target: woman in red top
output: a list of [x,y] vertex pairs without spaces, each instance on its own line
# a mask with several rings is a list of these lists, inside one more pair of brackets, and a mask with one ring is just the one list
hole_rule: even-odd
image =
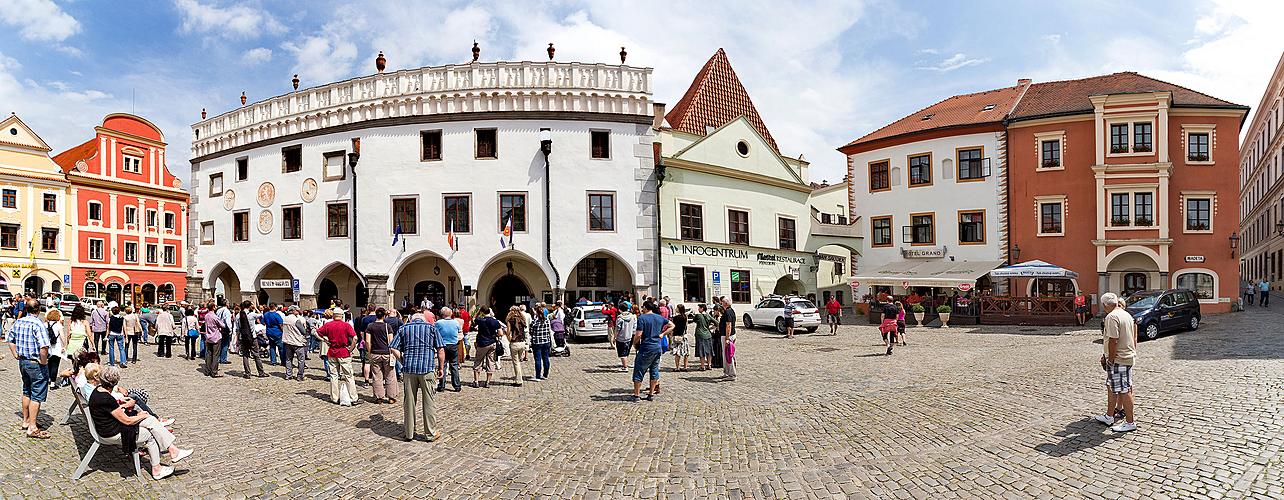
[[1075,311],[1078,325],[1083,327],[1086,323],[1090,314],[1090,306],[1088,298],[1084,292],[1080,291],[1074,298]]

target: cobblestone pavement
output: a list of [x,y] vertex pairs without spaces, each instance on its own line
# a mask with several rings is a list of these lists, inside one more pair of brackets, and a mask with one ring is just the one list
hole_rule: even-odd
[[[57,425],[72,396],[66,389],[53,392],[43,419],[55,438],[43,442],[22,437],[12,416],[0,445],[0,497],[220,497],[620,498],[917,498],[985,497],[1202,498],[1284,496],[1284,402],[1284,313],[1257,310],[1208,318],[1203,328],[1142,343],[1137,368],[1138,432],[1117,436],[1090,419],[1105,404],[1097,330],[1002,327],[934,329],[910,328],[908,346],[882,357],[874,326],[844,326],[838,337],[806,333],[791,341],[763,331],[741,334],[739,381],[721,382],[710,372],[664,372],[664,393],[654,402],[626,403],[628,376],[612,369],[613,353],[603,344],[575,344],[573,358],[553,358],[553,380],[514,388],[506,383],[439,396],[439,415],[446,437],[438,443],[401,442],[401,406],[366,404],[346,409],[328,403],[328,387],[315,368],[306,382],[272,379],[204,378],[193,361],[147,357],[125,371],[125,385],[149,388],[155,409],[177,418],[178,443],[198,450],[173,479],[136,482],[116,448],[104,448],[80,483],[67,480],[86,446],[84,424]],[[16,409],[19,377],[13,360],[0,363],[1,404]],[[224,371],[239,375],[239,360]]]

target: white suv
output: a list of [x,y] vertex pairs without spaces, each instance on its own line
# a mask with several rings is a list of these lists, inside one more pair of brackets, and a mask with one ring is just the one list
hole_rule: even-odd
[[786,308],[791,309],[795,329],[805,328],[809,332],[815,332],[821,324],[818,307],[809,300],[799,297],[789,297],[767,296],[754,308],[743,314],[743,324],[745,328],[754,328],[758,326],[774,325],[777,332],[785,333],[787,329],[786,322]]

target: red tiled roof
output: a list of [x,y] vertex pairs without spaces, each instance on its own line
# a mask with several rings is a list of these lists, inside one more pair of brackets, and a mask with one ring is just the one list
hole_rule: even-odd
[[1107,75],[1078,79],[1040,83],[1032,85],[1010,116],[1013,120],[1091,112],[1095,109],[1088,96],[1166,91],[1172,93],[1172,107],[1222,107],[1247,108],[1174,84],[1152,78],[1133,72],[1122,72]]
[[847,144],[840,149],[913,133],[952,127],[1002,122],[1022,93],[1024,85],[954,96],[936,103],[883,127]]
[[706,127],[719,128],[741,116],[745,117],[773,148],[779,151],[778,147],[753,104],[747,92],[733,70],[723,49],[719,48],[698,73],[688,90],[665,117],[672,129],[702,136],[706,135]]
[[75,167],[76,162],[80,160],[86,160],[94,156],[97,152],[97,146],[98,142],[96,138],[92,138],[86,142],[65,151],[53,157],[54,162],[59,165],[64,173],[71,172]]

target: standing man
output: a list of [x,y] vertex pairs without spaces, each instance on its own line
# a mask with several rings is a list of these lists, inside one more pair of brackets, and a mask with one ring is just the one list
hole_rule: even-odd
[[734,359],[734,348],[736,329],[736,314],[729,299],[724,296],[722,303],[724,311],[719,320],[718,330],[721,335],[721,343],[715,346],[723,358],[723,363],[724,375],[726,379],[734,381],[737,375]]
[[1259,302],[1260,306],[1265,307],[1269,307],[1269,298],[1270,286],[1269,282],[1263,279],[1258,283],[1259,297]]
[[22,305],[26,315],[16,320],[6,334],[5,340],[10,346],[11,355],[18,361],[22,383],[21,412],[22,419],[21,428],[30,438],[47,439],[51,436],[48,432],[39,428],[36,420],[41,405],[46,399],[50,379],[47,366],[50,346],[49,336],[45,325],[38,315],[40,311],[39,306],[35,300],[30,300]]
[[109,313],[105,307],[105,301],[98,300],[90,316],[89,322],[92,333],[91,346],[97,346],[96,350],[100,352],[107,349],[107,337]]
[[278,361],[278,355],[281,359],[281,364],[285,363],[285,357],[282,342],[283,333],[282,326],[285,321],[279,311],[279,306],[275,303],[270,303],[267,310],[262,316],[261,321],[266,328],[266,332],[269,342],[268,348],[269,356],[269,363],[275,365]]
[[[226,327],[230,331],[233,320],[233,315],[225,299],[220,299],[216,313]],[[219,364],[230,364],[229,357],[230,346],[233,339],[231,335],[224,335],[219,344],[220,351],[219,358]]]
[[339,316],[334,315],[332,311],[326,311],[325,316],[328,321],[318,329],[318,333],[329,347],[327,354],[332,369],[330,383],[331,389],[330,394],[332,402],[341,404],[341,384],[345,387],[351,402],[344,406],[350,406],[358,404],[357,390],[352,368],[351,350],[355,345],[357,336],[353,327]]
[[218,374],[219,362],[219,356],[220,342],[226,337],[225,333],[228,329],[227,324],[222,321],[216,311],[212,310],[206,313],[204,324],[205,358],[205,374],[210,377],[217,378],[222,376]]
[[[304,381],[305,361],[308,341],[306,333],[308,329],[307,322],[300,315],[301,311],[298,306],[291,306],[281,326],[282,330],[282,343],[285,351],[283,355],[283,362],[285,366],[285,372],[284,376],[287,381],[293,378],[299,381]],[[292,374],[292,368],[297,368],[297,377]]]
[[[1109,390],[1106,413],[1095,417],[1100,422],[1107,425],[1113,425],[1111,429],[1116,432],[1128,432],[1136,430],[1134,419],[1134,401],[1132,387],[1132,370],[1136,355],[1137,333],[1135,320],[1122,305],[1118,296],[1113,293],[1106,293],[1101,298],[1101,303],[1107,314],[1103,320],[1103,342],[1104,352],[1100,360],[1101,365],[1107,374],[1107,383]],[[1122,406],[1125,414],[1125,422],[1117,422],[1113,416],[1115,409]]]
[[640,393],[643,377],[649,373],[649,389],[645,399],[649,401],[659,392],[659,367],[662,354],[662,337],[666,336],[674,329],[674,324],[668,319],[657,313],[656,303],[648,301],[643,303],[643,313],[638,317],[632,341],[636,349],[635,362],[633,370],[633,393],[630,401],[637,402],[641,400]]
[[389,345],[390,353],[403,364],[403,411],[406,442],[415,438],[416,420],[414,409],[417,398],[420,406],[427,442],[435,442],[443,436],[437,429],[433,397],[436,380],[442,376],[441,368],[446,359],[445,344],[436,327],[417,317],[398,331]]
[[825,304],[827,316],[826,315],[827,322],[830,328],[831,335],[837,335],[838,326],[840,325],[841,309],[841,304],[832,295],[826,305]]

